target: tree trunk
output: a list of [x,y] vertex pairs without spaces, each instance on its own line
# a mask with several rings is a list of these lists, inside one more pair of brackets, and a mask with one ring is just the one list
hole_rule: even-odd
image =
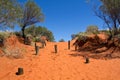
[[120,19],[118,19],[118,22],[120,26]]
[[117,35],[118,33],[117,25],[116,24],[116,20],[113,20],[114,28],[114,35]]
[[22,30],[22,36],[25,40],[25,26],[23,26],[21,30]]

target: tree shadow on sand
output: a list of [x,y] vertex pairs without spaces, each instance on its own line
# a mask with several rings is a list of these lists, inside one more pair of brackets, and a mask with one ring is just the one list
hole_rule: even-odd
[[[72,57],[83,57],[84,59],[85,57],[93,58],[93,59],[104,59],[105,61],[106,59],[115,59],[115,58],[120,58],[120,54],[119,54],[120,52],[116,52],[116,53],[111,53],[114,52],[116,49],[115,48],[111,49],[112,52],[110,52],[110,50],[107,53],[106,50],[105,51],[99,52],[100,53],[92,52],[92,51],[90,52],[90,51],[79,51],[79,52],[76,52],[74,51],[75,53],[69,54],[70,56],[72,56]],[[115,50],[113,51],[113,49]]]

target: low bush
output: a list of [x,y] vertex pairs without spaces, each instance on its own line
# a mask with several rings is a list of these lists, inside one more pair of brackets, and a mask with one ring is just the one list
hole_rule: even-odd
[[11,49],[11,46],[8,46],[4,48],[3,47],[4,55],[11,58],[16,58],[16,59],[24,57],[23,56],[22,52],[24,52],[22,51],[24,50],[18,47],[14,47],[14,49]]
[[4,45],[4,40],[9,37],[10,37],[11,33],[9,32],[0,32],[0,47],[3,47]]
[[9,37],[10,37],[11,33],[9,32],[0,32],[0,39],[4,39],[3,40]]
[[64,39],[60,39],[59,42],[65,42],[65,40]]
[[19,32],[14,32],[15,35],[19,37],[22,37],[22,34]]
[[10,36],[10,37],[5,39],[4,43],[4,47],[3,45],[2,50],[4,53],[3,55],[9,57],[14,58],[18,58],[16,59],[24,57],[23,56],[24,49],[23,45],[19,42],[18,37],[14,35]]
[[38,37],[34,37],[33,40],[33,42],[40,42],[42,40]]

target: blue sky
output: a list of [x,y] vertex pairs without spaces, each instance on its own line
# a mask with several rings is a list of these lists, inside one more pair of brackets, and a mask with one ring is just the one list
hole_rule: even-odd
[[[76,34],[74,33],[82,32],[86,30],[87,26],[92,25],[96,25],[100,28],[98,29],[104,29],[103,26],[103,21],[94,15],[94,12],[93,12],[91,3],[87,3],[86,0],[34,0],[41,8],[43,13],[45,16],[45,21],[41,23],[37,24],[38,25],[47,27],[47,28],[53,32],[54,36],[56,41],[58,41],[62,38],[66,41],[70,40],[71,38],[71,34]],[[96,0],[92,0],[95,4],[99,4]]]

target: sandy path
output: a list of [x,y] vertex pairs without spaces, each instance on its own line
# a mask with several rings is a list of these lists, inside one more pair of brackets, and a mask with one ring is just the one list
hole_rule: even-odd
[[[120,68],[119,70],[120,65],[120,61],[119,59],[105,60],[100,60],[90,59],[90,63],[89,64],[85,64],[84,61],[85,61],[83,57],[77,56],[72,56],[69,54],[75,54],[74,47],[70,50],[67,49],[67,44],[66,42],[56,43],[48,42],[46,47],[44,49],[40,49],[39,55],[34,55],[34,47],[30,46],[26,48],[29,50],[29,51],[23,59],[9,59],[5,57],[0,57],[0,80],[120,80]],[[17,68],[19,67],[23,67],[24,69],[24,74],[22,75],[17,76],[15,73],[17,72]],[[56,55],[54,52],[54,45],[57,44],[58,46],[58,52]]]

